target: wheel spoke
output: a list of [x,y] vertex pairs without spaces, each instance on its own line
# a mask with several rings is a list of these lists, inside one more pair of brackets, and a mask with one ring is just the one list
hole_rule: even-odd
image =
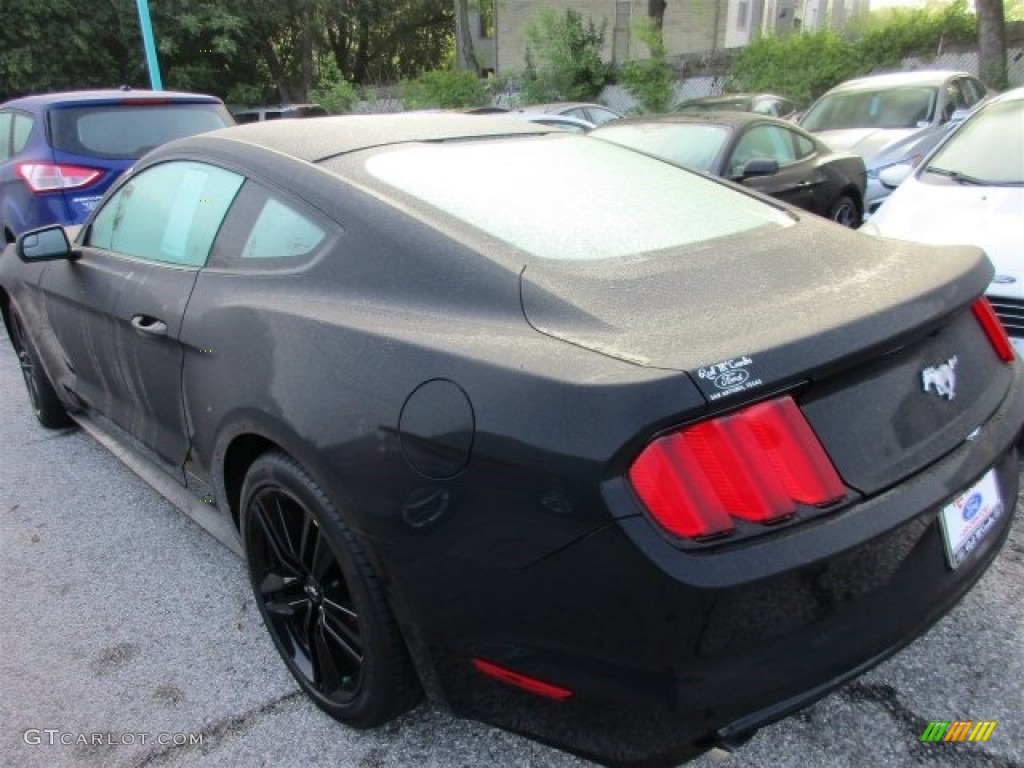
[[328,695],[343,687],[348,676],[338,665],[331,647],[331,640],[325,629],[322,619],[319,619],[314,630],[313,644],[315,655],[315,661],[314,665],[315,675],[314,683],[320,691]]
[[274,574],[268,574],[260,585],[260,593],[265,596],[265,605],[268,612],[286,618],[295,617],[304,606],[308,607],[309,600],[304,591],[301,583],[296,579],[289,577],[283,578]]
[[[282,503],[282,496],[276,493],[273,499],[275,510],[275,514],[278,523],[277,528],[281,537],[280,541],[291,562],[301,565],[301,560],[298,549],[293,540],[291,528],[289,524],[289,517],[286,512]],[[303,510],[302,513],[304,517],[309,517]]]
[[310,569],[314,576],[322,583],[327,584],[333,580],[328,577],[332,571],[338,569],[336,558],[329,543],[323,533],[319,531],[313,550],[310,563]]
[[[323,620],[321,623],[325,636],[329,638],[356,664],[361,666],[363,659],[361,644],[358,642],[351,642],[335,629],[332,623]],[[351,633],[346,630],[347,635]]]
[[254,503],[256,510],[256,516],[264,535],[264,539],[272,551],[272,556],[275,562],[273,564],[291,572],[295,576],[299,576],[299,571],[294,562],[289,556],[285,545],[271,520],[271,514],[262,498],[257,498]]
[[348,648],[357,660],[361,661],[362,639],[358,629],[359,625],[357,613],[348,608],[325,598],[323,605],[325,627],[331,631],[338,640]]
[[316,559],[319,551],[321,534],[318,522],[313,516],[307,513],[304,517],[304,523],[300,541],[299,556],[301,564],[316,576]]

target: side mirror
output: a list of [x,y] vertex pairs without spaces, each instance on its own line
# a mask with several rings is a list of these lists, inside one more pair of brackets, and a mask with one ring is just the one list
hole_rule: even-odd
[[17,238],[16,245],[16,252],[20,259],[26,262],[72,259],[73,255],[67,234],[62,226],[55,225],[24,233]]
[[779,166],[777,160],[767,159],[752,159],[744,165],[741,175],[741,180],[753,177],[759,177],[773,175],[779,173]]
[[901,184],[910,176],[914,169],[910,163],[901,163],[887,167],[879,173],[879,180],[886,189],[894,189]]

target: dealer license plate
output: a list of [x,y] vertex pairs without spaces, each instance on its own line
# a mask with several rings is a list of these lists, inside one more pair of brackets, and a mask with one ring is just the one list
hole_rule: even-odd
[[940,515],[940,525],[945,545],[947,558],[950,566],[955,569],[965,561],[976,548],[983,538],[995,527],[996,522],[1004,510],[994,470],[990,470],[976,483],[944,507]]

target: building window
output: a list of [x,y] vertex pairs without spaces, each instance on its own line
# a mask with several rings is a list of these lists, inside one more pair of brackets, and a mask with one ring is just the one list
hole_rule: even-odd
[[748,23],[749,4],[748,0],[741,0],[738,4],[736,25],[738,29],[743,30],[747,29]]
[[491,39],[495,37],[495,29],[494,6],[492,0],[482,0],[479,4],[479,17],[480,37],[483,39]]

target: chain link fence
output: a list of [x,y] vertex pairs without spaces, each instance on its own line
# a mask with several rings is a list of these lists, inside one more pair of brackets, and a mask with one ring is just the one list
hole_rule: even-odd
[[[722,94],[725,90],[728,68],[727,59],[717,56],[719,73],[715,74],[704,74],[679,80],[675,84],[673,105],[691,99]],[[946,69],[975,73],[979,70],[977,53],[973,51],[949,51],[934,57],[909,57],[903,61],[902,70],[907,71],[926,69]],[[638,101],[620,85],[610,85],[603,90],[599,100],[611,108],[623,114],[628,114],[638,111]],[[355,111],[363,113],[385,113],[402,111],[404,107],[396,94],[382,90],[377,98],[361,101]],[[1008,48],[1007,62],[1010,87],[1024,87],[1024,47]],[[518,108],[524,104],[521,93],[511,81],[509,87],[492,98],[492,105],[508,109]]]

